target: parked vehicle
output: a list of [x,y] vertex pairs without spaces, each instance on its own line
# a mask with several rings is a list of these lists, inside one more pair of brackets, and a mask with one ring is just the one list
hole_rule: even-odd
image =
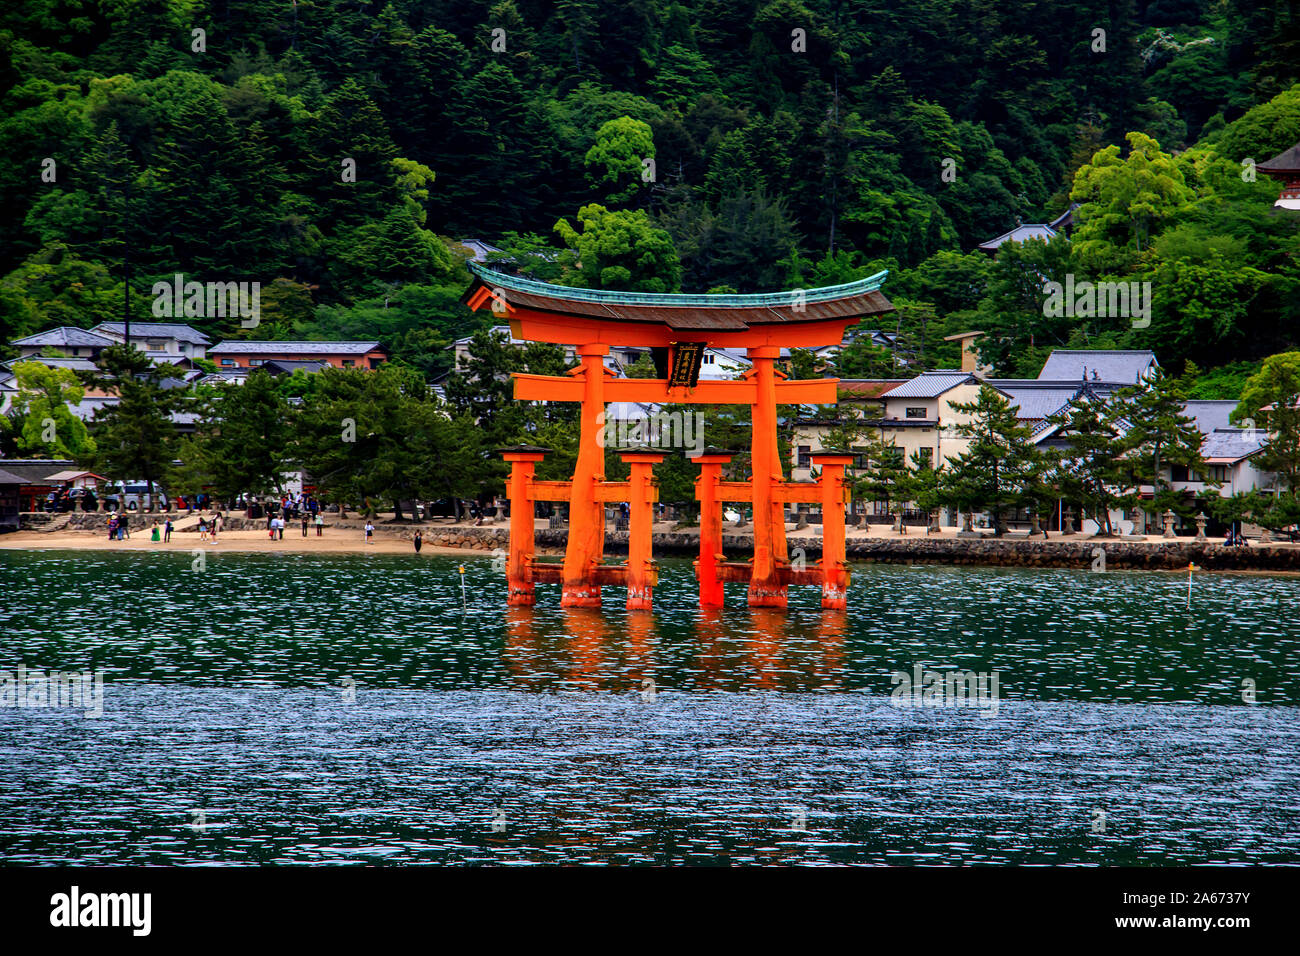
[[42,509],[47,512],[64,512],[73,511],[79,508],[84,511],[94,511],[98,502],[94,490],[87,488],[76,488],[68,489],[64,488],[49,492],[42,504]]
[[[122,482],[108,491],[104,497],[109,509],[118,510],[136,511],[142,508],[149,509],[152,500],[149,494],[149,485],[144,482]],[[156,507],[166,507],[169,502],[168,497],[155,482],[154,488],[157,501]]]

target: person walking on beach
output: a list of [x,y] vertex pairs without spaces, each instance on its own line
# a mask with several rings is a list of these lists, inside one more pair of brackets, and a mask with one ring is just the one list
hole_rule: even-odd
[[301,531],[303,537],[308,537],[308,532],[309,518],[307,513],[304,509],[301,516]]
[[217,538],[221,523],[221,517],[220,513],[214,512],[210,515],[211,543],[217,543]]
[[169,515],[165,520],[164,531],[164,542],[170,542],[170,540],[173,528],[173,523]]
[[371,544],[373,540],[374,525],[367,519],[364,530],[366,543]]
[[414,548],[417,554],[421,551],[422,545],[422,531],[416,530],[414,537]]
[[206,542],[208,539],[208,525],[205,517],[200,514],[198,526],[201,542]]
[[119,520],[119,540],[130,538],[129,527],[129,520],[128,516],[124,511]]
[[111,540],[115,540],[117,535],[117,525],[118,523],[117,514],[115,511],[110,514],[107,524],[108,528],[108,535]]
[[317,510],[315,519],[316,535],[318,537],[322,536],[324,523],[323,514],[318,511]]
[[285,528],[285,521],[283,517],[279,517],[277,520],[278,540],[283,540]]

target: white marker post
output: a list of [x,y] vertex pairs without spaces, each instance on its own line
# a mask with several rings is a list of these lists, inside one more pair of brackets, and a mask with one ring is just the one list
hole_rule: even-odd
[[462,588],[462,594],[463,612],[467,614],[467,604],[465,578],[465,567],[463,564],[458,566]]
[[1194,563],[1189,563],[1188,574],[1187,610],[1190,610],[1190,603],[1192,591],[1193,573],[1195,569]]

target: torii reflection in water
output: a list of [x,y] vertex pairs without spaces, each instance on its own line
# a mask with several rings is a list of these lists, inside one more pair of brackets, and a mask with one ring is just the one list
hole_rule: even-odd
[[[838,690],[844,686],[844,647],[848,618],[843,610],[821,610],[813,622],[793,618],[781,609],[751,608],[748,612],[703,608],[694,614],[694,635],[663,637],[656,614],[632,613],[614,620],[594,608],[565,608],[558,614],[529,606],[513,606],[506,608],[505,664],[515,683],[525,690],[549,690],[560,686],[620,693],[639,690],[645,698],[661,690],[705,691],[778,690],[790,692]],[[657,650],[664,639],[691,641],[690,654],[676,655],[692,662],[684,667],[665,667],[659,663]]]

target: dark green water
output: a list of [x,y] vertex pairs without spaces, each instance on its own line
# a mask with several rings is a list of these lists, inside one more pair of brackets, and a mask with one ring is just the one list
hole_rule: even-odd
[[[0,670],[105,668],[104,716],[95,720],[72,708],[0,709],[0,860],[7,863],[777,862],[782,863],[1300,863],[1300,580],[1265,576],[1197,575],[1189,612],[1185,574],[914,567],[856,568],[847,616],[821,612],[813,588],[794,589],[789,613],[749,611],[738,589],[719,615],[698,612],[689,562],[665,562],[654,615],[627,614],[611,588],[603,614],[560,611],[555,587],[539,587],[539,608],[507,611],[503,578],[486,559],[467,561],[465,609],[455,560],[413,556],[207,555],[206,571],[191,571],[188,551],[176,554],[0,552]],[[891,707],[892,673],[917,667],[998,673],[997,713],[975,707]],[[1242,701],[1248,679],[1257,702]]]

